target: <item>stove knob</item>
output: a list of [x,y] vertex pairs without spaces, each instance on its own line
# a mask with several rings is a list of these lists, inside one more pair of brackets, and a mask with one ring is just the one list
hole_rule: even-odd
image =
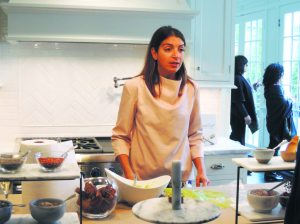
[[101,176],[101,172],[99,168],[98,167],[94,167],[91,169],[90,176],[93,177],[100,177]]

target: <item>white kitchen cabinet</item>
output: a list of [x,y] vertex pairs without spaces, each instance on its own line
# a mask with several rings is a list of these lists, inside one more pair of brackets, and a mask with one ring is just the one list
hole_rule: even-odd
[[[232,161],[232,158],[242,158],[247,156],[244,152],[243,154],[225,155],[211,155],[205,156],[205,163],[206,173],[211,182],[210,185],[215,186],[215,185],[219,185],[228,184],[236,180],[237,173],[236,166]],[[240,177],[243,183],[247,183],[247,171],[245,170],[241,170]]]
[[194,53],[194,59],[191,70],[194,72],[194,77],[196,80],[209,81],[217,81],[230,83],[233,81],[234,63],[234,4],[235,0],[193,0],[190,5],[200,12],[196,17],[194,21]]
[[[237,142],[224,137],[217,137],[214,141],[214,145],[204,145],[204,159],[205,163],[206,173],[211,182],[212,186],[231,183],[231,182],[236,181],[237,172],[236,165],[232,161],[233,158],[240,158],[247,157],[252,151],[252,149],[244,146]],[[245,170],[241,170],[240,178],[244,184],[247,182],[247,173]]]

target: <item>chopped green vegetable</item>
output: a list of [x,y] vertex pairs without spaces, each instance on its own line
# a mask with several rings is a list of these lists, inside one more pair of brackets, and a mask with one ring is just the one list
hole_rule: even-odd
[[[203,201],[207,201],[220,207],[221,208],[228,208],[232,202],[231,200],[225,193],[221,192],[216,192],[218,191],[203,189],[205,190],[195,189],[182,189],[181,191],[183,198],[189,198],[198,200]],[[167,188],[164,190],[165,196],[170,197],[172,197],[172,188]]]

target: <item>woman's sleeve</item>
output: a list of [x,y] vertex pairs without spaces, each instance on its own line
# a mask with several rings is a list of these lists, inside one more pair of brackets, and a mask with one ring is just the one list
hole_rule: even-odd
[[115,126],[112,131],[112,146],[114,150],[115,156],[122,154],[128,155],[131,147],[131,136],[135,115],[136,111],[137,93],[137,88],[129,82],[124,85],[120,104],[118,114],[117,121]]
[[237,77],[235,77],[235,84],[237,87],[237,88],[232,90],[232,103],[234,103],[238,109],[238,110],[242,116],[243,117],[245,117],[249,115],[244,104],[245,100],[244,86],[243,85],[242,80]]
[[202,126],[200,114],[200,100],[199,89],[198,87],[196,88],[195,86],[196,91],[195,92],[195,98],[192,110],[190,117],[189,128],[189,132],[188,134],[191,153],[192,159],[199,157],[204,157],[204,154],[202,146]]

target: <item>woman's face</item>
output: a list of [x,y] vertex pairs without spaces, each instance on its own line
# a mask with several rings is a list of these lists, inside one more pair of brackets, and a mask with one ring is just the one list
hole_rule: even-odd
[[175,79],[175,74],[180,68],[183,62],[184,56],[184,52],[185,48],[184,43],[180,38],[174,36],[170,36],[163,41],[159,47],[158,51],[156,52],[154,48],[151,49],[151,52],[153,59],[157,61],[158,71],[159,75],[166,77],[166,78]]

